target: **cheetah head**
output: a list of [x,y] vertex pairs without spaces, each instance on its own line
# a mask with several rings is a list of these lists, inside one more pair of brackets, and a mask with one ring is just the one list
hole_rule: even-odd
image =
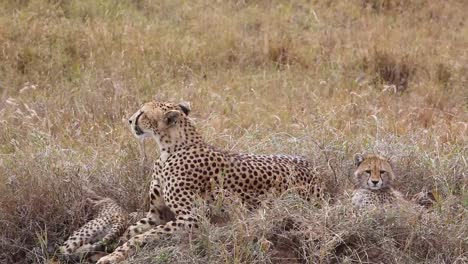
[[389,160],[381,156],[373,154],[369,154],[365,155],[356,154],[354,160],[356,167],[357,167],[354,174],[355,180],[358,186],[358,187],[367,189],[372,190],[376,190],[383,189],[389,187],[394,179],[394,174]]
[[130,117],[128,121],[132,132],[138,139],[159,135],[173,127],[187,116],[190,112],[190,105],[185,102],[177,104],[158,102],[149,102],[142,105],[140,109]]

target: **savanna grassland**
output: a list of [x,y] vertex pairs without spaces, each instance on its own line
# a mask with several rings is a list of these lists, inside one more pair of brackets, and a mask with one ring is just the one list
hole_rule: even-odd
[[[235,202],[227,203],[230,221],[221,225],[204,217],[205,204],[200,203],[201,228],[190,234],[173,235],[150,245],[128,263],[468,263],[468,21],[468,2],[463,0],[431,1],[418,0],[288,1],[81,0],[2,0],[0,4],[0,263],[56,263],[57,248],[87,217],[82,188],[86,186],[117,200],[129,211],[146,210],[151,163],[156,157],[155,143],[149,140],[140,144],[127,129],[126,120],[141,104],[150,100],[189,101],[192,105],[192,118],[208,142],[232,151],[305,155],[326,171],[333,199],[319,207],[311,205],[292,194],[286,194],[251,213]],[[397,176],[397,187],[408,197],[424,189],[434,192],[437,201],[432,210],[424,213],[401,209],[377,210],[357,215],[350,206],[349,194],[353,186],[351,175],[353,153],[377,152],[392,158]]]

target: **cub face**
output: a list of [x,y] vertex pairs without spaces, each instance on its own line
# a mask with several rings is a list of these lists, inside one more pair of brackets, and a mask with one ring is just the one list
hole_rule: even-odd
[[135,137],[140,138],[148,137],[160,134],[163,131],[167,130],[177,124],[180,119],[189,114],[190,110],[189,104],[184,102],[179,104],[155,102],[150,102],[143,104],[141,108],[129,118],[128,122],[131,130]]
[[395,177],[390,162],[385,158],[381,156],[373,154],[369,154],[365,155],[355,154],[354,161],[356,166],[356,170],[354,174],[354,178],[359,188],[363,188],[371,190],[378,190],[390,187]]

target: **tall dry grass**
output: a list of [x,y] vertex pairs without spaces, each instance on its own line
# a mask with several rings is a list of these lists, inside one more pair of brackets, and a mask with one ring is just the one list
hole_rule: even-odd
[[[208,141],[224,148],[242,152],[305,154],[327,170],[336,183],[334,191],[338,196],[353,186],[348,174],[352,171],[351,157],[355,152],[374,151],[393,157],[399,178],[398,188],[409,196],[424,188],[435,191],[440,199],[431,219],[420,219],[406,212],[380,213],[342,218],[349,213],[345,197],[319,210],[309,207],[298,198],[288,196],[277,201],[282,206],[266,209],[262,217],[240,210],[229,225],[219,227],[206,221],[194,240],[186,239],[179,243],[169,243],[171,250],[147,255],[155,264],[170,260],[219,263],[274,262],[285,258],[292,262],[347,263],[373,261],[376,249],[387,262],[460,262],[467,261],[467,193],[468,28],[465,17],[468,5],[462,0],[438,1],[236,1],[62,0],[5,0],[0,5],[0,263],[42,263],[52,261],[58,245],[86,219],[81,188],[86,185],[120,201],[129,210],[144,209],[151,162],[157,154],[153,142],[148,141],[143,152],[122,123],[142,103],[152,99],[192,102],[195,122]],[[307,224],[291,229],[281,224],[288,218],[297,218]],[[282,248],[297,253],[281,257]],[[177,252],[188,252],[184,256],[192,259],[180,258]],[[293,242],[281,242],[282,237]]]

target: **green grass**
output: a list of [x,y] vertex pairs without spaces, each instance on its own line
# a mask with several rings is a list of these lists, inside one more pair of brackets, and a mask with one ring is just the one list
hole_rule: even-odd
[[[302,235],[286,233],[285,237],[294,241],[285,246],[300,252],[294,255],[298,262],[351,263],[374,260],[371,244],[376,242],[387,263],[462,262],[467,260],[467,231],[468,53],[468,27],[465,21],[467,4],[460,0],[433,2],[413,1],[245,1],[121,0],[77,1],[7,0],[0,3],[0,263],[44,263],[52,260],[57,248],[71,232],[86,221],[81,186],[88,186],[118,200],[129,210],[145,210],[147,190],[152,161],[157,155],[153,141],[145,142],[146,161],[138,143],[125,126],[126,119],[143,103],[152,99],[191,102],[196,125],[208,142],[233,151],[264,153],[304,154],[335,178],[334,194],[341,195],[353,187],[350,177],[353,153],[375,151],[393,158],[398,176],[398,188],[409,197],[424,188],[437,192],[441,199],[429,220],[418,220],[410,227],[404,220],[413,217],[411,213],[376,213],[365,216],[339,217],[340,211],[348,213],[346,195],[337,205],[330,204],[319,210],[305,205],[296,196],[279,199],[290,214],[318,230],[318,242],[314,242],[302,226],[296,231]],[[195,234],[196,240],[172,237],[149,259],[220,263],[277,262],[284,243],[278,240],[283,231],[282,222],[287,216],[273,207],[265,210],[271,222],[256,219],[256,213],[241,212],[227,227],[209,224]],[[252,233],[239,231],[240,226],[258,228],[258,220],[267,226]],[[263,238],[274,243],[270,252],[259,250]],[[329,237],[331,233],[347,235],[342,245]],[[376,221],[384,227],[373,233],[368,230]],[[331,219],[323,219],[323,210],[329,210]],[[434,250],[428,249],[427,236]]]

